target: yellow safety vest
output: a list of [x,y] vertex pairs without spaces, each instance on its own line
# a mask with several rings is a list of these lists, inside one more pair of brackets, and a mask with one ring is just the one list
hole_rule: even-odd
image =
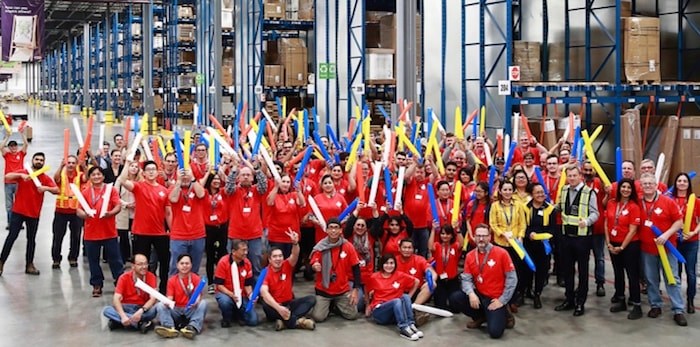
[[[60,191],[56,199],[56,207],[63,209],[77,209],[78,205],[78,202],[69,186],[69,184],[66,169],[64,168],[61,173],[61,182]],[[76,185],[80,190],[81,186],[81,172],[77,167],[75,176],[72,183]]]
[[576,215],[567,215],[566,205],[568,201],[568,186],[563,188],[560,200],[559,202],[560,206],[562,222],[562,227],[564,234],[572,234],[567,232],[567,229],[577,228],[577,236],[585,236],[589,235],[589,227],[579,227],[578,225],[579,219],[587,219],[589,215],[589,205],[591,190],[588,186],[584,185],[579,195],[578,214]]

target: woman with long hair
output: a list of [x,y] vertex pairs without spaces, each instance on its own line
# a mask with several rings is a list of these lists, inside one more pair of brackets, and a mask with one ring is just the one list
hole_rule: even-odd
[[380,241],[381,250],[381,254],[391,253],[396,257],[400,257],[400,241],[406,239],[411,239],[413,234],[413,222],[404,214],[403,206],[400,202],[396,202],[396,210],[398,214],[394,212],[385,214],[380,217],[379,222],[375,224],[376,232]]
[[[357,206],[344,225],[343,237],[353,244],[358,256],[362,283],[364,284],[368,282],[375,269],[375,245],[381,233],[381,229],[376,226],[379,224],[379,212],[377,206],[373,201],[368,204],[360,201]],[[363,312],[365,308],[364,297],[364,288],[360,287],[358,293],[358,311]],[[360,216],[362,210],[368,207],[372,212],[372,218],[364,218]]]
[[[685,270],[687,281],[687,312],[691,314],[695,312],[694,303],[694,299],[697,289],[697,275],[696,271],[698,248],[698,234],[700,231],[700,225],[698,222],[700,215],[700,202],[696,198],[694,209],[691,213],[690,225],[687,231],[684,226],[682,233],[682,237],[678,237],[678,249],[686,260],[685,266]],[[675,187],[672,196],[683,216],[686,216],[689,198],[693,191],[692,187],[692,183],[687,173],[679,173],[674,182]],[[679,265],[679,273],[682,269],[680,263]]]
[[209,293],[214,295],[214,272],[215,266],[219,259],[227,254],[228,232],[228,208],[226,205],[226,199],[223,193],[221,177],[208,171],[203,178],[205,191],[207,191],[208,207],[205,211],[205,223],[206,239],[205,243],[206,263],[206,270],[209,286]]
[[[116,222],[119,239],[119,244],[122,260],[124,264],[132,259],[132,254],[131,237],[130,232],[133,221],[135,208],[135,202],[133,193],[122,186],[119,178],[115,184],[115,189],[117,189],[122,207],[121,211],[116,216]],[[142,171],[138,162],[132,162],[125,168],[120,175],[126,175],[128,180],[135,182],[143,180]]]
[[473,232],[476,226],[480,224],[488,224],[488,220],[491,203],[491,197],[489,193],[489,185],[485,182],[478,182],[474,190],[474,199],[469,199],[463,212],[464,219],[462,218],[464,226],[461,230],[466,230],[466,234],[462,233],[469,241],[467,247],[467,251],[476,246]]
[[513,172],[513,181],[514,185],[513,200],[525,206],[532,198],[528,190],[528,185],[530,184],[530,180],[527,174],[524,170],[518,170]]
[[[325,221],[331,218],[337,218],[347,206],[347,203],[342,193],[337,192],[334,180],[330,174],[326,174],[320,179],[321,192],[313,197]],[[313,212],[309,212],[306,218],[309,219],[316,224],[315,233],[315,243],[317,243],[326,236],[325,232],[322,228],[320,223],[313,214]]]
[[293,242],[288,235],[289,231],[300,232],[300,219],[306,204],[300,185],[294,190],[292,186],[292,181],[290,177],[287,173],[282,173],[280,180],[276,181],[267,197],[266,203],[269,208],[270,217],[268,223],[268,239],[271,247],[276,247],[281,249],[285,259],[291,255]]
[[[461,282],[459,279],[458,263],[461,256],[463,239],[461,233],[457,232],[452,225],[445,224],[437,228],[433,229],[429,237],[429,248],[434,259],[435,263],[435,270],[438,275],[436,280],[437,284],[433,294],[433,298],[436,306],[442,309],[448,309],[448,299],[453,292],[461,290]],[[437,231],[438,239],[436,240],[435,235]]]
[[[544,242],[535,240],[535,235],[545,233],[556,234],[556,225],[553,210],[553,206],[546,202],[547,197],[544,191],[544,187],[539,183],[534,183],[529,186],[528,191],[532,196],[532,200],[526,205],[526,219],[527,225],[524,245],[529,254],[533,259],[536,269],[534,276],[535,283],[533,294],[534,308],[539,309],[542,307],[541,296],[542,291],[546,283],[549,272],[550,260],[550,255],[546,252]],[[533,275],[532,271],[524,271],[525,278],[521,278],[525,289],[532,287]]]

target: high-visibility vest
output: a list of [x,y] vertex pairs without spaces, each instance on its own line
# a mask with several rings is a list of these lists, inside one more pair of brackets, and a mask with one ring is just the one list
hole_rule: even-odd
[[[592,189],[584,185],[577,196],[567,210],[569,186],[565,186],[562,190],[561,198],[559,202],[560,206],[562,222],[562,227],[563,233],[567,235],[584,236],[591,235],[590,227],[579,227],[578,223],[580,219],[587,219],[589,215],[589,202]],[[571,206],[578,204],[578,215],[571,214],[570,210]]]
[[[61,173],[61,182],[60,191],[56,199],[56,207],[63,209],[77,209],[78,205],[78,202],[74,195],[73,191],[70,189],[67,174],[65,167]],[[81,173],[79,169],[76,169],[76,174],[74,178],[72,183],[76,185],[80,190],[81,186]]]

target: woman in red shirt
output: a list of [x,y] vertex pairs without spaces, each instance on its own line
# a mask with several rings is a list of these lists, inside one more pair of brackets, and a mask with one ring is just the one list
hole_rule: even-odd
[[334,164],[331,169],[330,175],[332,179],[334,185],[337,192],[343,196],[347,201],[351,201],[356,195],[355,179],[354,179],[353,175],[346,175],[343,168],[340,164]]
[[390,253],[396,257],[400,256],[400,242],[404,239],[411,239],[413,232],[413,223],[404,213],[402,204],[399,202],[396,203],[396,209],[399,213],[399,215],[387,213],[380,217],[379,222],[375,224],[376,232],[381,244],[381,253],[384,254]]
[[641,215],[634,180],[624,178],[619,181],[616,198],[608,202],[605,214],[605,235],[607,247],[609,251],[614,270],[615,292],[611,300],[614,305],[610,308],[610,312],[620,312],[627,311],[627,307],[624,294],[625,290],[625,271],[630,284],[629,289],[630,301],[633,305],[633,309],[628,315],[628,319],[638,319],[642,317],[639,281],[640,277],[640,263],[641,251],[639,238],[637,234],[637,230],[641,222]]
[[396,258],[391,254],[385,254],[380,258],[379,265],[381,270],[372,275],[367,285],[368,293],[367,297],[368,301],[368,305],[366,311],[367,316],[371,315],[375,322],[381,325],[385,325],[396,323],[399,330],[400,336],[410,340],[415,341],[424,336],[422,332],[416,328],[413,313],[411,298],[418,288],[419,280],[405,273],[396,271]]
[[[378,232],[382,229],[374,227],[379,223],[379,212],[375,203],[371,203],[368,205],[363,202],[359,202],[356,208],[350,216],[345,224],[343,234],[345,238],[353,244],[358,256],[362,283],[367,284],[375,269],[375,247],[376,241],[379,237]],[[363,312],[365,308],[364,297],[364,288],[360,287],[358,293],[358,312]],[[367,207],[372,210],[372,217],[367,219],[360,216],[360,212]]]
[[467,201],[463,200],[464,206],[466,206],[463,211],[463,219],[462,235],[468,237],[469,242],[466,250],[470,250],[475,247],[474,235],[473,232],[477,225],[482,224],[488,224],[489,209],[491,204],[491,198],[489,192],[489,187],[487,182],[478,182],[474,191],[475,198]]
[[202,180],[205,181],[203,185],[207,193],[208,206],[205,212],[205,226],[206,236],[205,251],[207,256],[206,263],[206,272],[209,285],[209,293],[214,295],[214,271],[215,265],[221,257],[227,254],[228,232],[228,208],[226,205],[226,200],[223,194],[221,177],[217,174],[211,174],[208,170]]
[[436,306],[442,309],[448,309],[448,297],[454,292],[461,290],[461,282],[458,277],[458,264],[461,254],[463,239],[461,234],[455,232],[453,226],[445,224],[439,228],[439,240],[435,240],[435,233],[436,229],[433,229],[429,237],[429,248],[434,259],[435,265],[435,270],[438,275],[437,284],[433,294],[434,301]]
[[303,210],[306,204],[302,191],[302,187],[300,184],[295,191],[293,190],[290,176],[286,173],[282,173],[280,181],[276,181],[267,198],[266,204],[269,208],[269,212],[271,217],[268,221],[268,239],[271,247],[276,247],[281,249],[285,259],[291,255],[293,243],[288,234],[290,230],[296,232],[300,232],[300,219]]
[[[321,178],[320,184],[322,192],[313,197],[325,221],[327,221],[331,218],[337,218],[347,206],[347,203],[343,195],[337,192],[331,175],[327,174]],[[309,210],[307,217],[316,224],[315,231],[315,244],[317,243],[326,236],[325,231],[321,228],[321,224],[315,217],[312,211]]]
[[476,187],[476,181],[472,180],[472,176],[474,175],[474,171],[472,167],[466,167],[459,170],[459,179],[461,182],[463,187],[462,188],[461,201],[464,205],[468,201],[469,201],[473,192]]
[[[697,275],[696,271],[698,248],[698,234],[700,230],[700,225],[697,220],[700,216],[700,201],[696,199],[694,209],[692,212],[691,222],[688,230],[682,229],[682,239],[679,234],[678,249],[686,260],[685,266],[687,282],[687,312],[691,314],[695,312],[694,303],[697,287]],[[679,173],[674,182],[675,188],[672,195],[682,214],[685,218],[687,211],[689,195],[693,192],[691,181],[687,173]],[[681,264],[679,264],[679,272],[681,269]]]

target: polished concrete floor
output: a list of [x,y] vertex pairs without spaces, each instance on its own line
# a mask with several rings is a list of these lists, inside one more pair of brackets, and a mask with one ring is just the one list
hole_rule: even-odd
[[[316,331],[291,331],[275,332],[271,323],[265,323],[256,328],[238,327],[223,329],[219,326],[220,314],[212,295],[207,295],[209,306],[205,331],[195,338],[198,344],[219,345],[299,345],[312,343],[316,346],[365,346],[420,345],[443,346],[485,343],[500,345],[537,346],[545,345],[592,346],[628,345],[649,346],[661,343],[671,346],[700,339],[700,316],[688,315],[689,327],[676,327],[666,306],[663,316],[656,319],[645,318],[635,321],[627,321],[625,313],[613,314],[609,313],[612,273],[609,261],[607,261],[608,296],[598,299],[591,290],[584,317],[575,318],[569,313],[554,312],[553,308],[563,298],[563,289],[552,285],[544,290],[544,309],[534,311],[530,302],[518,312],[515,329],[506,331],[502,340],[493,343],[485,333],[464,329],[467,318],[460,316],[433,319],[423,327],[426,337],[417,343],[400,339],[393,328],[378,326],[364,319],[348,322],[336,317],[317,325]],[[111,332],[106,329],[106,323],[100,314],[102,307],[110,303],[113,291],[107,267],[104,267],[106,278],[105,296],[92,299],[88,267],[82,257],[79,268],[70,269],[65,262],[60,270],[52,270],[50,257],[51,231],[54,197],[46,195],[37,241],[36,266],[42,271],[40,276],[24,275],[24,233],[18,238],[0,281],[0,347],[18,343],[37,346],[115,346],[140,344],[179,346],[193,343],[182,338],[164,341],[152,332],[147,335],[123,331]],[[47,109],[29,108],[29,122],[34,128],[34,136],[28,154],[40,151],[48,153],[47,163],[54,169],[59,166],[62,153],[63,128],[72,128],[69,117],[57,115]],[[298,294],[312,293],[312,285],[301,280],[296,290]],[[114,133],[123,131],[120,125],[109,125],[107,129],[107,140]],[[5,224],[5,213],[0,215],[0,226]],[[3,242],[7,232],[0,228],[0,235]],[[63,254],[68,252],[66,239]],[[642,306],[646,314],[648,305]]]

